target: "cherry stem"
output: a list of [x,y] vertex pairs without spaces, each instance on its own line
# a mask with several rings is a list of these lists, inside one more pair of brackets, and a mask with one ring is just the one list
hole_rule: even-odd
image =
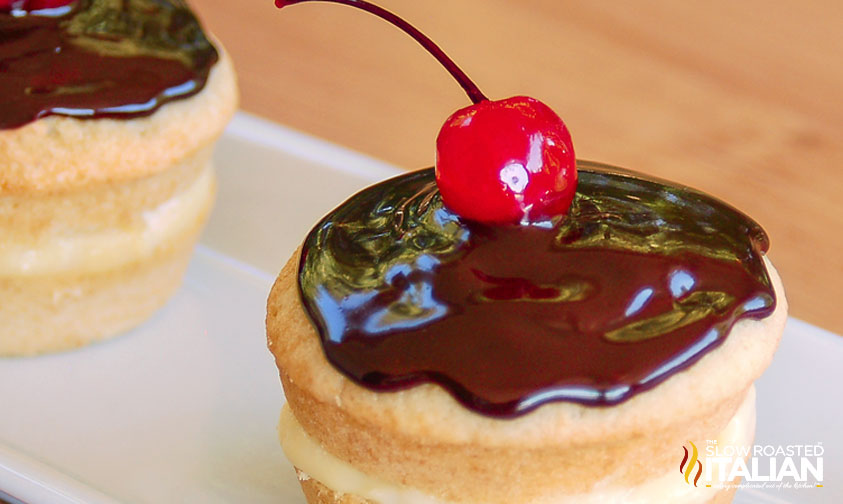
[[279,8],[295,4],[316,1],[341,4],[360,9],[383,19],[405,32],[415,40],[439,61],[457,81],[467,94],[474,104],[489,100],[477,86],[438,45],[420,31],[398,16],[378,6],[363,0],[275,0],[275,4]]

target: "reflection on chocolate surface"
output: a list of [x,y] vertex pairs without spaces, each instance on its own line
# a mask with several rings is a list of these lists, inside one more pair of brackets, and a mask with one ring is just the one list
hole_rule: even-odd
[[128,118],[149,115],[167,102],[197,94],[204,86],[211,67],[218,59],[217,51],[204,35],[196,19],[184,2],[176,0],[79,0],[66,7],[29,13],[21,11],[0,12],[0,129],[16,128],[46,115],[61,115],[82,118]]

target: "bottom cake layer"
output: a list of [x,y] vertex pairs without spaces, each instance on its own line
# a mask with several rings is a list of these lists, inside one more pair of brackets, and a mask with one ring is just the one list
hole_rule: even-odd
[[[429,504],[430,500],[415,500],[385,501],[374,501],[350,494],[340,494],[328,488],[318,481],[308,477],[299,471],[299,477],[303,492],[309,504]],[[692,501],[704,504],[727,504],[731,503],[738,488],[725,488],[716,492],[708,501]],[[664,501],[659,498],[653,498],[656,500],[646,501],[650,504],[661,504],[672,501]],[[618,501],[626,503],[631,501]],[[613,501],[605,501],[609,504]]]
[[0,308],[0,356],[27,356],[72,349],[114,336],[138,325],[163,305],[179,286],[193,249],[193,239],[157,257],[116,270],[69,277],[19,281],[0,280],[0,297],[6,300]]
[[[298,422],[289,407],[285,406],[282,411],[279,430],[282,446],[287,456],[295,467],[303,490],[310,504],[457,504],[457,502],[447,502],[413,489],[368,475],[324,450],[317,442],[310,438]],[[562,489],[556,493],[547,495],[531,504],[615,504],[637,504],[671,502],[681,502],[691,504],[723,504],[731,502],[736,489],[733,485],[714,485],[710,488],[687,483],[683,477],[675,471],[650,480],[635,487],[618,487],[611,484],[611,475],[605,475],[605,481],[586,494],[569,494]],[[750,445],[754,439],[755,425],[755,390],[753,386],[736,413],[717,440],[720,446],[731,445],[735,446]],[[476,504],[470,495],[458,500],[459,504]]]
[[[83,254],[91,257],[87,263],[43,274],[0,274],[0,356],[26,356],[72,349],[119,334],[140,324],[164,304],[180,285],[196,241],[209,213],[215,194],[215,180],[211,167],[207,166],[188,189],[145,215],[147,225],[140,231],[115,231],[113,235],[124,240],[100,240],[97,234],[79,236],[61,243],[60,252],[72,248],[74,257]],[[39,257],[50,255],[42,251]]]

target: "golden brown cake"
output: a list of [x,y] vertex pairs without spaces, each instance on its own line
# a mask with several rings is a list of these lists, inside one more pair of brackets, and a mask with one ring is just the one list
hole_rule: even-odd
[[[166,302],[180,284],[194,244],[212,206],[216,188],[211,163],[213,145],[237,107],[237,92],[233,68],[227,55],[221,51],[192,93],[176,97],[169,87],[155,108],[138,113],[104,112],[95,118],[68,116],[54,103],[33,103],[40,115],[31,118],[21,115],[30,109],[9,107],[0,112],[5,122],[0,130],[0,350],[0,356],[22,356],[69,349],[118,334],[141,323]],[[87,47],[64,41],[66,51],[94,82],[119,82],[120,76],[101,75],[102,66],[84,66]],[[16,29],[16,22],[36,23],[32,33],[51,29],[50,17],[32,15],[4,18],[0,11],[0,30]],[[95,1],[74,3],[69,18],[98,13],[108,3]],[[22,73],[32,68],[23,54],[18,60]],[[72,85],[61,81],[49,97]],[[140,79],[144,73],[130,74],[126,79]],[[105,60],[102,65],[119,64]]]
[[737,323],[724,343],[691,366],[652,389],[616,406],[597,408],[565,403],[551,403],[517,419],[489,419],[467,410],[437,385],[424,385],[398,392],[375,392],[359,386],[337,371],[326,359],[319,338],[300,301],[296,279],[298,253],[283,267],[268,300],[267,330],[269,347],[276,359],[287,400],[279,427],[283,448],[294,465],[309,503],[517,504],[524,503],[729,503],[736,488],[699,488],[685,483],[678,469],[687,440],[719,440],[721,445],[749,445],[755,436],[755,395],[753,383],[770,363],[784,327],[787,307],[781,283],[772,266],[767,262],[779,302],[774,313],[763,320],[743,320]]

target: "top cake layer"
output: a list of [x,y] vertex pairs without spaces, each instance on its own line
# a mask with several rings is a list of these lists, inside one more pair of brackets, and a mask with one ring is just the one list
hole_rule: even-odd
[[775,309],[777,299],[762,257],[768,246],[766,234],[754,221],[720,201],[685,187],[668,185],[605,166],[581,162],[579,191],[568,216],[529,226],[488,226],[458,218],[441,204],[430,170],[393,179],[359,193],[320,222],[305,240],[298,278],[303,302],[317,329],[328,360],[347,377],[371,390],[395,390],[429,382],[443,386],[467,408],[490,416],[518,416],[550,401],[570,401],[594,405],[616,404],[656,385],[721,344],[738,319],[768,317]]

